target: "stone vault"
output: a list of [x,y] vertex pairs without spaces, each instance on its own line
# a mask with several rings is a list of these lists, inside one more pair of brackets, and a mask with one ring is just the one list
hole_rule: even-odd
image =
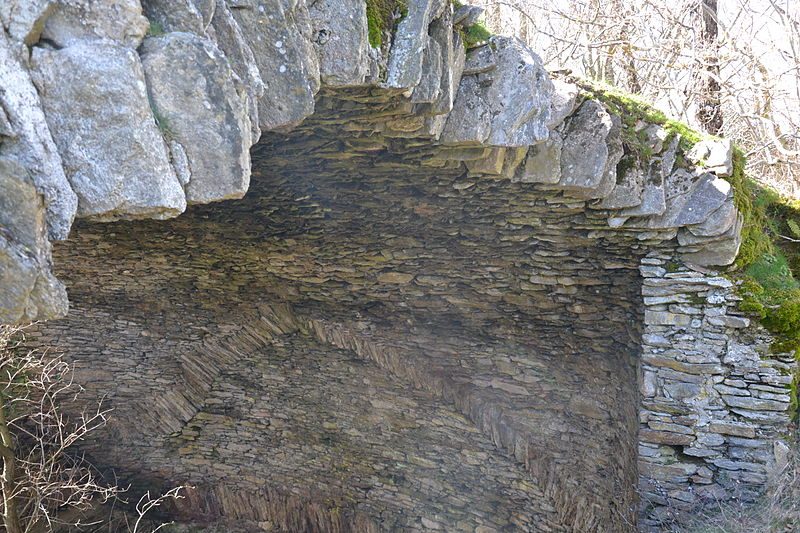
[[[567,80],[552,80],[533,53],[515,40],[498,37],[465,51],[461,30],[476,14],[447,2],[414,0],[380,46],[369,46],[364,2],[181,2],[142,2],[152,31],[147,35],[138,1],[113,16],[99,2],[76,8],[64,3],[27,22],[22,11],[6,14],[0,64],[14,81],[2,95],[9,131],[0,148],[3,173],[1,314],[5,323],[66,315],[39,325],[31,339],[60,347],[74,362],[88,402],[103,397],[114,410],[113,422],[83,447],[97,463],[141,489],[188,483],[196,487],[168,513],[184,521],[247,531],[631,531],[659,527],[705,501],[729,497],[741,485],[758,490],[775,462],[774,443],[788,424],[789,359],[761,357],[770,338],[738,313],[732,283],[713,270],[735,260],[742,222],[729,183],[729,145],[706,141],[685,154],[679,137],[654,124],[631,124]],[[28,59],[19,60],[18,46],[32,46]]]

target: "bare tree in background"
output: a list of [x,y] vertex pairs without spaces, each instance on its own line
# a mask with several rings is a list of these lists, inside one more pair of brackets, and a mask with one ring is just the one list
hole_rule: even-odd
[[700,24],[700,41],[703,54],[702,61],[704,69],[700,71],[695,87],[697,92],[697,119],[702,128],[707,132],[714,135],[721,135],[723,128],[723,116],[722,112],[719,57],[718,36],[719,31],[718,22],[718,11],[717,0],[700,0],[698,7]]
[[797,0],[645,0],[636,3],[619,0],[467,0],[487,8],[487,25],[496,33],[513,34],[525,39],[551,69],[569,68],[578,75],[607,82],[652,101],[672,116],[713,134],[723,135],[734,140],[748,155],[748,173],[787,195],[800,197],[800,7]]
[[70,421],[62,411],[62,403],[74,400],[81,389],[72,381],[70,366],[58,357],[48,357],[44,351],[24,349],[16,339],[20,329],[0,325],[0,454],[2,458],[2,521],[7,533],[24,533],[52,531],[62,524],[78,524],[82,513],[96,503],[103,503],[120,492],[114,487],[103,484],[98,474],[82,456],[73,452],[74,445],[88,434],[105,423],[107,412],[98,406],[96,410],[82,413]]

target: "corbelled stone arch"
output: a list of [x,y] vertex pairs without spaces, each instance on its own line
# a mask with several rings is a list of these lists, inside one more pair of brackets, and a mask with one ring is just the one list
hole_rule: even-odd
[[[56,271],[69,287],[73,308],[66,318],[43,325],[40,334],[86,362],[77,371],[93,395],[117,402],[119,420],[87,447],[102,463],[141,485],[187,479],[199,488],[179,511],[194,520],[241,520],[287,529],[409,529],[634,530],[639,476],[643,529],[708,499],[725,497],[734,484],[762,485],[772,459],[766,448],[788,420],[782,394],[787,362],[761,360],[747,320],[737,315],[731,283],[710,270],[736,258],[742,221],[724,176],[731,173],[728,144],[710,142],[684,154],[679,136],[610,108],[567,80],[552,80],[535,55],[514,39],[496,38],[465,51],[462,29],[476,13],[444,2],[416,0],[383,45],[369,47],[367,14],[361,1],[243,5],[170,8],[151,0],[144,11],[162,26],[145,37],[142,17],[132,9],[111,21],[130,30],[119,39],[101,7],[90,24],[62,5],[42,44],[35,47],[30,67],[10,56],[3,65],[15,75],[10,126],[42,162],[53,143],[17,126],[27,121],[52,134],[83,217],[104,220],[172,217],[189,204],[246,196],[241,200],[191,208],[173,221],[79,222],[68,241],[55,247]],[[2,242],[10,283],[3,285],[3,321],[47,318],[64,312],[63,288],[50,272],[49,237],[64,236],[75,209],[56,172],[50,187],[37,172],[22,180],[30,154],[8,143],[14,159],[2,174],[16,185],[22,217],[9,223],[15,238]],[[109,155],[102,142],[87,142],[75,132],[99,134],[102,113],[135,122],[151,150],[133,166],[108,164],[130,139],[121,136]],[[118,93],[127,86],[125,106],[102,108],[86,103],[75,118],[71,98]],[[8,34],[29,44],[37,38],[23,20]]]

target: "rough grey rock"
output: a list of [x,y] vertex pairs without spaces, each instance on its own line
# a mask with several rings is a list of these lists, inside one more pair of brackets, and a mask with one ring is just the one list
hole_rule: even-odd
[[712,172],[721,177],[726,177],[732,175],[733,169],[733,147],[732,142],[728,139],[717,139],[701,141],[694,145],[687,155],[687,158],[695,164],[703,166],[707,171]]
[[11,38],[30,46],[37,42],[43,30],[47,18],[52,12],[56,4],[56,0],[5,0],[0,6],[0,20]]
[[192,32],[202,36],[205,31],[203,16],[200,11],[192,0],[141,0],[143,11],[151,25],[158,24],[163,32]]
[[33,55],[34,81],[39,91],[46,118],[62,159],[66,175],[79,199],[78,215],[103,220],[126,218],[166,218],[180,214],[186,206],[183,190],[169,163],[166,147],[151,112],[145,88],[144,75],[138,55],[132,50],[111,42],[85,41],[57,51],[35,48]]
[[562,188],[573,190],[592,190],[599,186],[605,175],[609,156],[609,151],[606,140],[613,126],[611,117],[599,102],[592,100],[588,100],[582,104],[575,115],[571,117],[566,125],[561,157],[561,178],[559,183]]
[[231,67],[247,91],[247,107],[251,124],[252,137],[255,142],[261,135],[258,113],[258,102],[264,92],[264,84],[261,78],[256,60],[251,49],[224,0],[216,0],[211,22],[215,40],[218,46],[224,53]]
[[371,58],[367,24],[366,3],[361,0],[319,0],[310,4],[308,9],[312,26],[312,42],[319,58],[320,79],[323,84],[330,86],[355,86],[362,85],[371,71]]
[[676,219],[676,225],[683,226],[702,223],[707,220],[712,213],[720,208],[726,200],[732,203],[731,186],[729,182],[711,174],[705,174],[699,178],[690,192],[686,201]]
[[71,188],[62,168],[62,162],[47,125],[36,90],[27,71],[17,59],[12,44],[6,37],[5,32],[0,31],[0,109],[4,118],[5,139],[0,139],[0,157],[16,161],[27,168],[39,193],[43,196],[47,214],[47,224],[49,237],[54,240],[66,239],[77,210],[77,197]]
[[461,41],[461,36],[452,32],[451,11],[447,8],[443,15],[432,23],[430,31],[431,43],[437,45],[441,55],[441,75],[438,85],[438,98],[429,106],[419,106],[418,111],[424,114],[435,115],[443,115],[433,118],[437,122],[438,134],[446,123],[446,114],[452,110],[465,62],[465,51]]
[[453,18],[453,26],[461,26],[468,27],[476,23],[483,13],[484,9],[478,6],[462,5],[455,10]]
[[552,81],[554,88],[550,106],[550,119],[547,125],[551,130],[561,124],[569,116],[575,111],[579,91],[578,87],[574,84],[562,81],[554,78]]
[[713,237],[721,235],[728,231],[735,223],[737,219],[738,211],[732,199],[728,198],[722,205],[722,206],[713,212],[701,223],[694,225],[689,225],[687,229],[694,235],[698,237]]
[[627,168],[622,175],[618,178],[616,183],[610,194],[604,198],[598,205],[599,208],[606,209],[619,209],[636,207],[642,204],[645,178],[645,174],[642,168],[637,164]]
[[697,251],[687,251],[682,253],[681,256],[687,263],[700,266],[723,266],[732,264],[735,260],[741,245],[741,231],[743,223],[743,216],[739,214],[737,222],[733,227],[720,238],[716,238],[710,242],[701,246]]
[[666,196],[664,186],[664,178],[660,170],[651,166],[645,178],[641,204],[637,206],[620,211],[620,215],[631,217],[636,217],[657,216],[663,214],[666,210]]
[[106,39],[114,41],[131,48],[138,47],[149,28],[149,22],[143,14],[139,0],[60,0],[46,22],[41,36],[62,48],[83,40]]
[[411,101],[418,104],[431,104],[437,101],[441,93],[440,85],[442,80],[442,70],[447,67],[442,63],[442,51],[438,42],[434,39],[430,39],[423,53],[423,62],[422,75],[419,82],[413,90],[411,97]]
[[497,59],[494,52],[494,48],[488,45],[485,45],[471,50],[466,56],[463,72],[463,75],[472,75],[490,72],[497,67]]
[[520,172],[517,172],[513,180],[525,183],[541,183],[554,184],[559,182],[561,178],[561,154],[563,142],[559,132],[551,132],[550,139],[541,143],[533,145],[529,149],[525,163]]
[[265,89],[258,106],[259,124],[262,130],[288,129],[298,124],[314,111],[314,96],[319,88],[319,63],[311,43],[311,27],[305,2],[280,2],[264,0],[238,3],[231,11],[253,53]]
[[250,171],[249,149],[252,143],[249,119],[244,95],[239,93],[233,81],[231,69],[222,52],[210,41],[189,33],[176,32],[145,40],[140,51],[150,98],[155,114],[168,125],[165,134],[171,141],[179,143],[186,154],[190,175],[189,182],[184,186],[188,203],[205,203],[218,200],[243,197],[249,185]]
[[549,137],[548,123],[550,118],[550,105],[553,89],[553,84],[544,68],[540,58],[518,40],[498,37],[492,39],[491,44],[495,46],[499,65],[497,70],[492,73],[492,80],[486,95],[492,114],[492,128],[487,143],[496,146],[508,146],[512,147],[532,145]]
[[550,102],[553,86],[539,58],[517,39],[493,37],[490,46],[494,47],[498,67],[489,73],[463,77],[457,98],[441,137],[444,144],[483,143],[493,146],[518,147],[532,145],[549,137],[548,122],[550,118]]
[[418,85],[423,74],[423,67],[424,51],[427,47],[429,42],[428,29],[433,17],[434,11],[441,0],[408,0],[407,14],[401,21],[397,28],[388,61],[388,68],[385,86],[390,88],[411,89]]
[[0,323],[5,324],[23,323],[54,318],[66,314],[68,305],[65,288],[50,272],[50,247],[47,237],[44,202],[25,167],[16,162],[0,157],[0,246]]
[[450,145],[467,144],[477,145],[482,143],[491,134],[491,110],[483,95],[483,90],[479,83],[477,76],[464,76],[461,81],[453,109],[449,115],[440,139],[442,143]]

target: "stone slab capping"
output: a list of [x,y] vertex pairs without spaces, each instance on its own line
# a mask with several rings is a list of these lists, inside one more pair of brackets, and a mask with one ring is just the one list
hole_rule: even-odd
[[[371,178],[398,173],[452,179],[453,195],[488,190],[500,195],[530,194],[537,197],[504,223],[544,242],[566,244],[573,238],[600,247],[622,243],[639,264],[641,316],[629,328],[638,343],[638,494],[612,509],[608,497],[567,478],[562,462],[537,451],[536,426],[522,416],[521,389],[489,379],[473,390],[444,363],[435,380],[415,371],[413,350],[363,336],[357,320],[333,322],[286,312],[321,344],[348,350],[386,370],[399,383],[412,383],[462,414],[539,485],[534,492],[554,503],[540,514],[545,530],[528,520],[521,528],[532,531],[626,531],[655,529],[706,502],[757,492],[786,458],[783,437],[790,423],[789,387],[795,366],[792,354],[769,354],[770,335],[738,311],[734,285],[717,271],[735,261],[741,242],[742,220],[728,178],[733,171],[729,141],[702,141],[684,155],[678,138],[654,123],[635,126],[652,154],[644,164],[624,165],[623,121],[599,101],[585,98],[574,84],[550,76],[535,53],[517,39],[497,36],[465,52],[463,31],[480,13],[445,0],[408,0],[405,13],[398,10],[390,46],[370,47],[367,1],[176,0],[3,0],[0,10],[0,323],[13,324],[69,316],[65,285],[54,276],[50,241],[68,239],[74,217],[90,222],[174,218],[190,205],[242,198],[252,184],[275,170],[317,161],[320,180],[328,172],[357,173],[368,189]],[[213,388],[210,374],[173,405],[170,426],[179,433]],[[577,290],[571,277],[532,271],[526,285],[567,298]],[[382,272],[376,281],[389,289],[413,283],[424,286],[423,276],[406,272]],[[524,307],[524,287],[506,286],[504,300]],[[348,527],[372,532],[370,519],[354,515]],[[568,224],[571,234],[550,234],[547,223]],[[608,473],[624,487],[634,471]],[[427,517],[422,529],[454,530]],[[572,401],[574,412],[592,417],[588,404]],[[451,295],[451,303],[476,297]],[[422,216],[435,206],[417,206]],[[214,354],[232,351],[215,344]]]

